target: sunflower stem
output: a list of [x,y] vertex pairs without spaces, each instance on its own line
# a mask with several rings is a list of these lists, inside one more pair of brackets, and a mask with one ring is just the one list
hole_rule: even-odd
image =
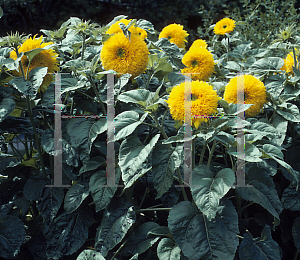
[[81,60],[83,60],[85,48],[85,37],[86,39],[85,34],[83,34],[81,35],[83,39],[82,42],[82,49],[81,56]]
[[103,115],[106,115],[106,110],[104,104],[101,99],[100,96],[100,95],[92,78],[89,76],[89,80],[94,90],[95,94],[96,94],[98,99],[100,103],[101,108],[103,112]]
[[202,165],[205,151],[207,145],[207,141],[205,141],[205,143],[203,147],[202,148],[201,154],[200,157],[199,166]]
[[217,144],[217,143],[216,139],[214,139],[212,148],[209,154],[209,158],[207,163],[207,167],[209,168],[212,158],[215,148]]
[[297,70],[298,69],[297,62],[296,54],[294,46],[293,48],[292,46],[293,54],[294,58],[293,56],[294,62],[294,66]]

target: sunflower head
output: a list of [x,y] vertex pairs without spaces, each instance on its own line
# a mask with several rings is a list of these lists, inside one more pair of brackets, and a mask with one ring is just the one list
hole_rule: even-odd
[[159,35],[159,39],[162,38],[167,38],[170,42],[175,44],[180,48],[185,48],[185,42],[187,42],[186,38],[189,34],[188,35],[187,31],[183,30],[183,26],[178,24],[172,24],[163,28],[163,29]]
[[117,33],[112,36],[105,42],[101,51],[101,58],[102,64],[105,70],[113,70],[119,73],[127,73],[132,74],[133,78],[139,75],[145,71],[148,61],[148,49],[146,44],[140,36],[132,34],[129,40],[121,31],[121,33]]
[[[120,26],[121,22],[122,23],[126,26],[132,21],[132,19],[128,20],[129,19],[122,19],[116,22],[117,23],[112,24],[106,32],[106,34],[112,34],[121,33],[123,32]],[[131,27],[130,25],[129,31],[133,34],[140,36],[143,40],[144,39],[147,37],[147,32],[143,29],[139,27],[132,25]]]
[[225,33],[229,33],[233,31],[235,27],[235,21],[229,18],[224,18],[215,24],[214,30],[215,34],[220,35],[225,35]]
[[198,39],[194,41],[190,48],[190,49],[195,48],[207,48],[208,45],[207,45],[206,41],[201,39]]
[[[197,129],[202,122],[207,122],[209,117],[217,112],[218,99],[221,99],[217,94],[213,87],[207,83],[202,81],[191,81],[191,122]],[[179,85],[173,87],[168,100],[166,101],[170,109],[170,112],[174,120],[182,122],[183,121],[185,122],[190,120],[185,118],[185,110],[188,104],[185,104],[185,86],[185,81]]]
[[[245,111],[245,117],[253,117],[259,114],[261,110],[266,102],[266,89],[263,83],[252,75],[243,75],[242,83],[244,88],[244,104],[254,104]],[[238,77],[233,77],[225,88],[224,96],[223,99],[229,103],[237,103],[238,96],[240,96],[239,90],[240,88],[240,83],[238,84]]]
[[[285,71],[290,75],[294,75],[293,71],[293,67],[295,63],[294,62],[294,58],[295,60],[293,52],[289,52],[286,57],[286,59],[284,59],[284,64],[282,68],[280,68],[280,70],[284,70]],[[298,49],[295,49],[296,57],[296,62],[298,65],[298,58],[297,56],[299,53]]]
[[[40,52],[36,55],[34,57],[30,63],[28,59],[24,54],[21,60],[25,75],[27,78],[27,72],[29,72],[33,69],[39,67],[48,67],[48,74],[44,78],[41,86],[39,91],[44,91],[50,83],[54,80],[52,74],[49,74],[55,72],[59,70],[57,56],[58,58],[58,54],[52,49],[47,49]],[[45,46],[53,44],[53,42],[43,43],[42,44],[43,36],[36,38],[36,34],[33,38],[28,38],[23,44],[18,47],[18,53],[30,51],[34,49],[40,48],[44,48]],[[16,51],[12,51],[10,54],[10,58],[16,60],[17,56]],[[18,73],[16,70],[11,73],[15,76],[22,76],[20,68]]]
[[6,41],[9,47],[17,48],[20,45],[29,37],[22,34],[20,36],[19,32],[17,32],[14,34],[11,32],[10,36],[9,34],[5,37],[4,38]]
[[210,51],[209,51],[205,48],[190,48],[190,50],[184,55],[182,59],[182,63],[187,67],[181,70],[182,73],[192,73],[192,79],[195,80],[208,80],[208,79],[214,71],[214,65],[215,65],[214,61],[213,56]]

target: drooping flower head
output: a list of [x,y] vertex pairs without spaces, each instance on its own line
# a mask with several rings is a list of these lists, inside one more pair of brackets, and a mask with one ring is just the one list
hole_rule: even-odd
[[[48,85],[54,80],[53,75],[49,73],[53,73],[59,70],[57,56],[58,58],[58,54],[54,50],[50,48],[51,49],[44,50],[35,55],[30,64],[28,59],[24,54],[21,60],[24,69],[25,77],[27,77],[27,69],[29,73],[33,69],[39,67],[48,67],[48,73],[44,78],[41,86],[38,91],[45,91]],[[18,47],[18,53],[30,51],[34,49],[41,48],[53,44],[53,42],[43,43],[42,44],[43,36],[36,38],[36,34],[33,38],[29,37],[23,44]],[[10,58],[17,60],[17,55],[15,51],[10,52]],[[13,71],[14,76],[22,76],[20,68],[19,67],[19,72]],[[28,67],[29,64],[29,69]]]
[[198,39],[194,41],[190,48],[190,49],[195,48],[207,48],[208,45],[207,45],[206,41],[201,39]]
[[[284,59],[284,64],[282,68],[279,69],[281,70],[285,70],[288,74],[293,75],[294,75],[293,70],[293,66],[295,65],[294,62],[294,56],[293,52],[291,52],[287,54],[286,59]],[[296,61],[298,64],[298,61],[297,54],[300,52],[296,49],[295,48],[296,57]]]
[[159,39],[163,38],[167,38],[170,42],[175,44],[180,48],[185,48],[185,42],[187,42],[186,38],[189,34],[188,35],[187,31],[183,30],[183,26],[178,24],[171,24],[167,26],[163,28],[163,29],[159,35]]
[[[125,25],[127,26],[130,22],[133,19],[127,20],[129,19],[122,19],[118,21],[110,26],[110,27],[106,32],[106,34],[111,34],[122,33],[122,28],[121,30],[120,23],[126,24]],[[129,30],[132,34],[134,34],[138,35],[144,39],[147,37],[147,32],[143,29],[139,27],[137,27],[133,25],[133,26],[130,27]]]
[[184,55],[182,59],[182,63],[187,67],[181,70],[182,73],[193,73],[192,75],[192,79],[195,80],[204,80],[204,81],[208,80],[209,76],[214,72],[214,61],[213,56],[210,51],[204,48],[190,48],[190,50]]
[[101,58],[102,64],[105,70],[113,70],[119,73],[127,73],[132,74],[133,78],[139,75],[145,71],[148,61],[148,49],[146,44],[142,38],[136,35],[131,35],[130,39],[126,37],[123,33],[117,33],[112,36],[105,42],[101,51]]
[[224,18],[215,24],[214,30],[215,34],[220,35],[225,35],[225,33],[229,33],[233,31],[235,27],[235,21],[229,18]]
[[[197,129],[202,122],[207,122],[209,116],[217,112],[218,99],[221,99],[217,94],[213,87],[207,83],[202,81],[192,81],[191,92],[191,100],[192,104],[191,109],[191,122]],[[185,82],[182,83],[174,87],[171,92],[169,98],[166,102],[169,104],[170,112],[174,120],[181,121],[185,121]]]
[[[243,79],[240,79],[244,87],[244,104],[254,104],[245,111],[245,117],[253,117],[259,114],[261,110],[266,102],[266,89],[263,83],[258,79],[251,75],[243,75]],[[223,99],[229,103],[237,103],[238,81],[238,77],[233,77],[225,88],[224,96]]]

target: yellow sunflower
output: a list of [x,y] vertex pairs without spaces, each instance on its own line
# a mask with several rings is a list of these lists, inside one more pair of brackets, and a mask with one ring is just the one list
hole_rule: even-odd
[[229,18],[225,18],[216,23],[214,30],[215,34],[220,35],[225,35],[225,33],[229,33],[233,31],[235,27],[235,21]]
[[[118,21],[110,26],[110,27],[106,32],[106,34],[111,34],[122,33],[122,30],[119,25],[120,23],[124,23],[127,26],[132,19],[128,20],[126,19],[122,19]],[[139,27],[133,26],[132,25],[129,29],[129,31],[133,34],[134,34],[138,35],[144,39],[147,37],[147,32],[143,29]]]
[[[243,75],[244,79],[244,104],[253,104],[252,106],[245,111],[245,116],[248,117],[253,117],[259,114],[261,110],[266,102],[266,89],[263,83],[252,75]],[[233,77],[230,81],[226,87],[224,94],[224,100],[228,102],[229,103],[237,103],[237,81],[238,77]]]
[[148,49],[146,44],[141,37],[135,35],[131,35],[130,40],[122,33],[117,33],[112,36],[105,42],[101,51],[101,58],[102,64],[105,70],[113,70],[119,73],[127,73],[132,74],[132,78],[136,77],[145,71],[148,61]]
[[178,24],[172,24],[165,27],[164,27],[159,36],[159,40],[161,38],[167,38],[170,42],[175,44],[180,48],[185,48],[185,42],[187,42],[186,38],[189,34],[188,35],[187,31],[183,30],[183,26]]
[[[22,64],[24,69],[25,76],[27,77],[27,69],[29,73],[33,69],[39,67],[48,67],[48,73],[44,78],[41,86],[38,90],[44,92],[52,81],[54,80],[53,75],[49,73],[53,73],[59,70],[57,56],[58,58],[58,54],[52,49],[48,49],[42,51],[35,56],[34,57],[29,65],[29,59],[24,55],[21,59]],[[53,44],[53,42],[43,43],[42,44],[43,36],[36,38],[36,34],[33,38],[29,37],[22,45],[18,47],[18,53],[24,52],[24,53],[31,50],[45,47],[45,46]],[[17,55],[15,51],[10,52],[10,58],[17,60]],[[11,72],[15,76],[22,76],[20,68],[19,67],[19,72],[15,71]],[[28,70],[28,65],[30,66]]]
[[208,80],[209,76],[214,72],[214,61],[213,56],[210,51],[204,48],[190,48],[190,50],[184,55],[182,59],[182,63],[187,67],[181,70],[182,73],[193,73],[192,75],[192,79],[195,80],[204,80],[204,81]]
[[190,49],[195,48],[207,48],[208,45],[207,45],[206,41],[201,39],[198,39],[194,41],[190,48]]
[[[217,112],[218,99],[221,99],[217,94],[213,87],[207,83],[202,81],[192,81],[191,92],[191,98],[192,104],[191,111],[192,123],[197,129],[202,122],[207,122],[209,116]],[[174,87],[171,92],[169,98],[166,102],[169,104],[170,112],[174,120],[181,121],[185,120],[185,82],[182,83]],[[202,118],[198,118],[194,116],[203,116]]]
[[[281,70],[285,70],[288,74],[293,75],[294,75],[293,71],[294,61],[294,56],[293,52],[291,52],[287,54],[286,59],[284,59],[284,64],[282,68],[279,69]],[[296,48],[295,52],[296,54],[296,61],[298,64],[298,60],[297,56],[299,52]]]

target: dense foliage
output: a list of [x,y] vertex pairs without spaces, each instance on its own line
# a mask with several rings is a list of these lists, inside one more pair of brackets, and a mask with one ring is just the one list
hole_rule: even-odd
[[[188,30],[180,25],[168,25],[159,33],[150,21],[142,19],[130,19],[123,15],[115,17],[110,23],[103,25],[71,17],[56,30],[42,29],[43,37],[13,33],[0,39],[0,257],[6,259],[118,259],[150,259],[169,260],[180,259],[203,260],[210,259],[231,260],[297,259],[300,246],[300,193],[299,188],[300,172],[299,159],[300,115],[299,110],[300,80],[299,57],[300,41],[296,25],[297,15],[280,21],[268,39],[261,41],[265,27],[259,24],[265,17],[259,12],[243,17],[236,12],[227,18],[207,25],[204,31],[198,30],[202,38],[187,45]],[[276,1],[266,1],[260,5],[272,12],[280,7]],[[57,124],[57,114],[62,115],[61,126]],[[58,88],[62,97],[54,96]],[[61,169],[57,163],[59,157],[62,161]],[[61,133],[60,139],[56,139],[56,133]],[[114,154],[108,148],[114,147]]]

